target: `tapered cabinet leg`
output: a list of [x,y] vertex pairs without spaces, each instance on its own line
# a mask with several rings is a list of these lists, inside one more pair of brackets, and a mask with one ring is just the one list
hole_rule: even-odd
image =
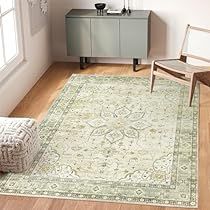
[[137,70],[137,65],[140,64],[142,62],[139,63],[139,59],[135,58],[133,60],[133,70],[134,72],[138,72],[140,69]]
[[84,57],[80,57],[80,69],[85,69],[85,66]]
[[197,79],[194,73],[191,77],[190,87],[189,94],[188,104],[191,108],[193,96],[195,91],[197,80]]
[[86,64],[90,64],[90,58],[88,57],[80,57],[80,69],[85,69],[88,65]]
[[133,71],[136,72],[136,67],[138,64],[138,59],[134,58],[133,61]]
[[85,62],[86,64],[90,64],[90,58],[89,57],[85,57]]

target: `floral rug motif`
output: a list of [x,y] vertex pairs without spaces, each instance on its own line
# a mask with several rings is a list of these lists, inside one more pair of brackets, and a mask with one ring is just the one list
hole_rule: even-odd
[[149,79],[136,77],[104,76],[95,76],[73,75],[65,86],[60,95],[53,104],[40,126],[40,136],[42,143],[41,149],[30,170],[22,174],[8,174],[0,175],[0,194],[46,197],[52,197],[70,199],[106,201],[150,205],[189,207],[193,208],[197,206],[197,183],[197,154],[198,150],[197,145],[198,116],[199,106],[199,90],[196,90],[192,107],[187,107],[188,88],[167,80],[157,79],[153,93],[149,93]]

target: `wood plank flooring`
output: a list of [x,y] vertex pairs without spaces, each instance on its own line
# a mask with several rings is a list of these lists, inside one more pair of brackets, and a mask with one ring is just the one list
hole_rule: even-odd
[[[80,71],[78,64],[72,63],[54,63],[38,82],[11,114],[11,116],[22,117],[33,117],[40,121],[41,121],[46,114],[49,107],[61,90],[63,86],[72,74],[75,73],[85,74],[118,75],[141,76],[149,74],[149,68],[147,66],[142,70],[137,73],[133,73],[131,65],[92,64],[88,69]],[[75,210],[185,210],[181,208],[157,207],[153,206],[131,205],[127,204],[107,203],[98,202],[78,201],[53,199],[21,197],[11,196],[0,196],[0,210]],[[201,85],[200,114],[200,137],[199,160],[199,210],[210,210],[210,89]]]

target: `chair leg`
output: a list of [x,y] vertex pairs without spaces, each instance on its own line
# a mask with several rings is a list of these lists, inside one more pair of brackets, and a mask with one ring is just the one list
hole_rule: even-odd
[[154,72],[155,70],[156,72],[157,68],[155,65],[155,61],[153,61],[151,68],[151,73],[150,86],[150,91],[152,94],[155,80],[156,75],[155,77]]
[[192,101],[195,89],[197,81],[196,75],[194,73],[191,77],[190,86],[189,95],[189,99],[188,104],[191,108],[192,102]]

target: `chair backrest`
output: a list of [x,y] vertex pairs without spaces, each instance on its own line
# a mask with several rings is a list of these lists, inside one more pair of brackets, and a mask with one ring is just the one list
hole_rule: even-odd
[[195,27],[188,25],[186,30],[186,34],[184,40],[181,52],[181,55],[184,56],[191,58],[197,59],[202,61],[209,62],[210,64],[210,30]]

